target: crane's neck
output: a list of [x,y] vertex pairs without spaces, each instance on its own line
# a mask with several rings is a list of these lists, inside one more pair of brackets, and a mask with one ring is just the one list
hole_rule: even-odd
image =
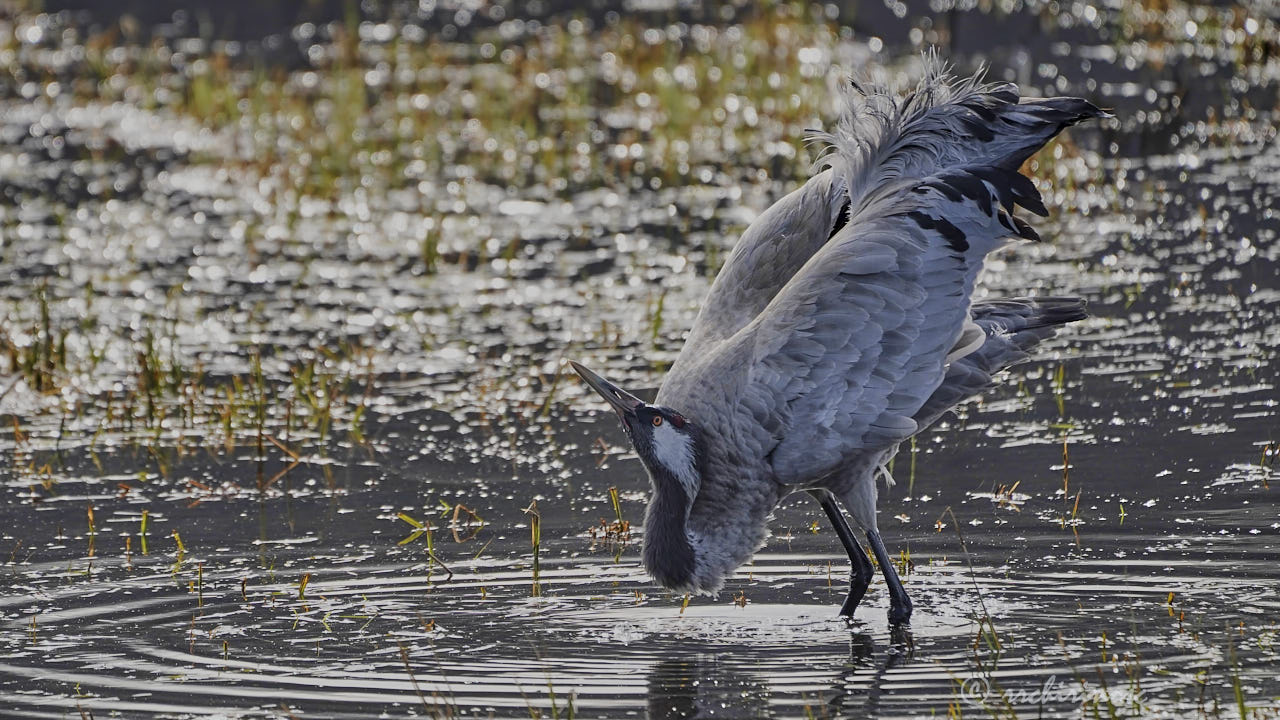
[[[779,501],[780,486],[771,478],[752,474],[751,469],[726,467],[725,462],[711,459],[706,451],[710,443],[698,428],[693,428],[689,452],[675,452],[656,443],[637,448],[651,478],[653,490],[645,521],[643,557],[645,567],[660,585],[679,592],[717,592],[730,575],[765,543],[768,517]],[[732,491],[714,481],[724,479],[708,473],[714,467],[720,472],[731,472],[735,482]]]
[[646,514],[643,555],[645,567],[659,584],[667,588],[682,589],[690,586],[696,565],[696,559],[687,530],[687,519],[692,502],[679,479],[660,466],[648,468],[654,489]]
[[688,527],[688,518],[701,485],[702,471],[701,433],[692,429],[687,433],[655,433],[654,442],[640,455],[651,478],[653,493],[647,512],[645,523],[644,564],[660,585],[677,590],[691,587],[697,562]]

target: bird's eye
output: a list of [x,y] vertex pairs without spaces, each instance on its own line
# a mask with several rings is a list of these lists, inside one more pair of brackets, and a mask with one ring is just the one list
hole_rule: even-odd
[[662,417],[658,415],[655,415],[652,420],[652,424],[656,427],[661,426],[663,421]]
[[677,428],[682,428],[686,425],[686,421],[684,417],[678,414],[672,415],[672,421],[673,425]]

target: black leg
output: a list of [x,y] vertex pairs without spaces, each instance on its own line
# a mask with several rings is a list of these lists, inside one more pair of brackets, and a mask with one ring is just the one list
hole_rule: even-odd
[[851,617],[862,599],[874,575],[874,569],[869,558],[855,538],[832,494],[824,489],[810,492],[820,503],[851,560],[851,571],[850,590],[840,610],[842,616]]
[[888,586],[890,594],[890,601],[889,620],[891,624],[897,624],[909,621],[912,611],[912,604],[898,577],[888,553],[878,532],[874,530],[868,530],[866,534]]

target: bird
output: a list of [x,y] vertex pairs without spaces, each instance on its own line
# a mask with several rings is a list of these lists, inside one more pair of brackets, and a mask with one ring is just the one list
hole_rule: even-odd
[[878,476],[892,483],[887,467],[901,443],[929,427],[954,406],[995,386],[998,372],[1030,358],[1033,348],[1063,325],[1088,317],[1083,298],[1052,296],[974,300],[975,281],[989,252],[1018,241],[1040,241],[1036,232],[1015,210],[1048,216],[1037,186],[1020,171],[1029,158],[1069,125],[1111,115],[1081,97],[1023,98],[1014,83],[986,83],[984,70],[960,78],[935,54],[929,54],[919,83],[899,96],[885,83],[852,78],[842,86],[837,122],[828,131],[810,131],[808,140],[821,148],[808,180],[765,210],[746,228],[712,283],[678,354],[650,404],[575,361],[571,368],[614,410],[652,482],[642,535],[642,563],[657,584],[678,592],[715,595],[731,574],[767,542],[769,518],[784,496],[804,491],[818,501],[851,561],[850,583],[839,613],[851,619],[873,580],[874,567],[846,517],[862,532],[888,587],[890,625],[908,624],[913,610],[877,524]]

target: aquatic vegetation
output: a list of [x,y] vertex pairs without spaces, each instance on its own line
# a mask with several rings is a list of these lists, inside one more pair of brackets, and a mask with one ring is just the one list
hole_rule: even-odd
[[529,518],[529,523],[532,555],[531,574],[532,581],[531,594],[536,597],[541,595],[543,591],[541,580],[541,514],[537,508],[537,501],[533,500],[524,512]]

